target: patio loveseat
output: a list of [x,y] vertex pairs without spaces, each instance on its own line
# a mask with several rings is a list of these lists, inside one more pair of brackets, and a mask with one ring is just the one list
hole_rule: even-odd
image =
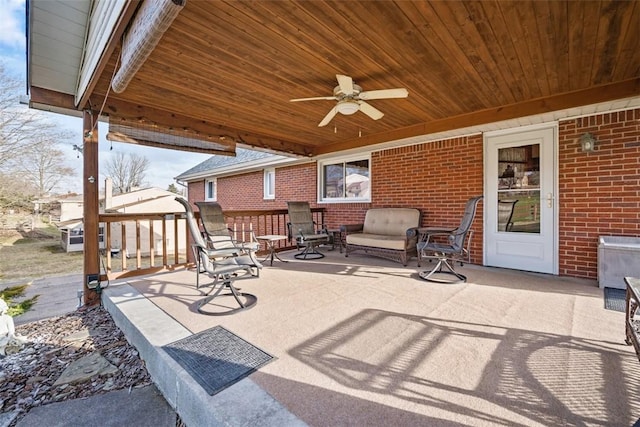
[[345,239],[345,254],[347,258],[351,252],[362,251],[367,254],[385,258],[400,262],[405,266],[411,256],[417,256],[416,247],[418,233],[417,230],[421,223],[421,213],[418,209],[410,208],[373,208],[366,212],[364,223],[343,225],[339,228]]

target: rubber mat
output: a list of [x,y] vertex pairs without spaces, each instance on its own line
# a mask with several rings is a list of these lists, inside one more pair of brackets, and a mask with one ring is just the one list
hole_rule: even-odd
[[626,312],[626,290],[622,289],[604,287],[604,291],[605,309],[613,310],[622,312]]
[[214,395],[254,372],[261,367],[273,360],[273,356],[255,346],[221,326],[217,326],[163,346],[164,350],[192,376],[210,395]]

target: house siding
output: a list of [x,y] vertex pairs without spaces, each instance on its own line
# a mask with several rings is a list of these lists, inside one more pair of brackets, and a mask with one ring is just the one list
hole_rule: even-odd
[[[341,224],[361,223],[368,208],[405,206],[421,209],[423,226],[457,226],[465,203],[471,197],[483,194],[483,137],[479,134],[372,152],[371,158],[372,203],[336,203],[318,204],[316,191],[317,173],[315,163],[276,168],[276,200],[262,200],[262,171],[218,179],[218,200],[227,210],[258,209],[285,209],[287,200],[309,200],[312,206],[326,207],[325,223],[332,229]],[[559,275],[597,279],[597,238],[602,235],[640,236],[640,109],[602,114],[559,122],[558,160],[559,196]],[[483,206],[481,202],[472,228],[474,232],[471,251],[471,262],[482,265],[483,219]],[[598,140],[595,152],[581,153],[579,136],[590,131]],[[204,181],[189,183],[189,200],[203,200]]]

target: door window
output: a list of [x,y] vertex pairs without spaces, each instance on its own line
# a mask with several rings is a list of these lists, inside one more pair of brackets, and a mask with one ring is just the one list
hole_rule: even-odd
[[516,147],[500,148],[498,152],[497,219],[497,232],[532,233],[540,233],[540,144],[532,144]]

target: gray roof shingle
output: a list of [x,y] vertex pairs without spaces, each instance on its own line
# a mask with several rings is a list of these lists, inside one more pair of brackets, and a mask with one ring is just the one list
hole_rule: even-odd
[[287,157],[260,151],[237,148],[236,151],[236,156],[214,155],[197,165],[175,177],[176,180],[187,179],[191,177],[201,175],[211,171],[212,175],[217,169],[230,167],[236,165],[241,169],[243,164],[245,164],[259,160],[271,158],[275,161],[287,158]]

